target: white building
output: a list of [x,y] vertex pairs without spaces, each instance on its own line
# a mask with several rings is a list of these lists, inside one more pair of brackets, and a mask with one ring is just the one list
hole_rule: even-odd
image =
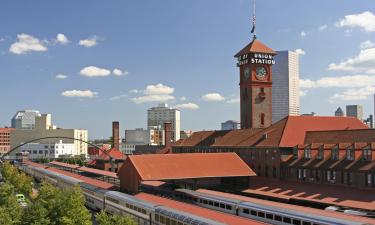
[[278,51],[275,57],[275,65],[273,66],[272,73],[273,84],[272,89],[272,122],[274,123],[289,115],[299,115],[300,111],[299,86],[299,56],[296,52],[290,51]]
[[133,154],[137,145],[163,145],[163,132],[160,127],[155,126],[153,127],[148,127],[148,129],[138,128],[131,130],[125,130],[125,142],[121,144],[120,149],[124,154]]
[[12,128],[19,129],[30,130],[35,128],[35,118],[39,116],[41,116],[40,112],[36,110],[21,110],[23,111],[18,111],[13,117],[11,121]]
[[170,107],[169,108],[167,104],[160,104],[156,107],[153,107],[149,109],[148,110],[147,121],[147,125],[148,127],[153,126],[157,126],[161,128],[162,129],[164,129],[164,122],[168,122],[172,123],[172,137],[173,141],[176,141],[180,139],[180,112],[178,109],[174,109]]
[[[68,129],[56,128],[56,126],[53,126],[51,122],[51,114],[42,114],[35,117],[35,127],[32,129],[15,129],[12,133],[10,137],[10,147],[14,148],[18,146],[22,143],[25,143],[30,141],[35,142],[32,140],[43,138],[42,140],[34,141],[41,144],[45,144],[56,143],[61,140],[66,143],[74,144],[74,152],[72,152],[72,155],[87,155],[87,147],[88,135],[88,131],[81,129]],[[16,151],[19,152],[19,150]]]
[[31,159],[44,158],[48,158],[52,159],[54,158],[58,158],[62,156],[74,156],[76,152],[74,143],[64,143],[61,139],[59,142],[55,143],[44,144],[38,143],[29,143],[21,147],[21,152],[28,152],[29,158]]

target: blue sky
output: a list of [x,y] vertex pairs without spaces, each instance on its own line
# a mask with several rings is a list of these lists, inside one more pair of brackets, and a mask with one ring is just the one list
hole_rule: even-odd
[[[91,138],[110,136],[111,121],[119,120],[122,129],[146,126],[146,110],[161,101],[168,100],[170,105],[181,107],[182,129],[219,129],[220,122],[230,119],[239,119],[238,88],[238,72],[233,55],[250,41],[251,0],[188,0],[86,1],[8,1],[0,2],[0,78],[2,102],[0,113],[0,126],[10,125],[10,119],[18,109],[37,109],[44,113],[53,113],[53,123],[61,127],[88,129]],[[366,116],[373,113],[373,95],[375,88],[375,1],[339,1],[263,0],[257,2],[257,33],[260,40],[275,50],[298,50],[302,52],[300,65],[302,93],[301,102],[301,114],[313,111],[321,115],[332,115],[336,108],[348,104],[363,104]]]

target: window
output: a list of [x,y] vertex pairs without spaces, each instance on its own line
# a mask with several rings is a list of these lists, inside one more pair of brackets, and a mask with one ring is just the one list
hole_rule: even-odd
[[371,161],[372,157],[372,151],[370,147],[367,147],[363,149],[363,159],[366,161]]
[[261,125],[264,125],[265,121],[265,114],[263,113],[262,112],[260,116],[261,118]]
[[275,215],[274,220],[277,221],[282,221],[282,217],[278,215]]
[[311,157],[311,148],[312,147],[308,146],[304,149],[304,158],[306,159],[310,159]]
[[339,149],[337,145],[336,146],[332,148],[331,153],[332,154],[331,157],[332,160],[338,160],[339,158]]
[[294,148],[293,149],[293,156],[294,158],[298,158],[298,148],[296,147]]
[[291,218],[287,217],[284,217],[283,220],[284,223],[286,223],[290,224],[291,222]]
[[267,212],[266,217],[268,219],[273,220],[273,214],[268,214]]
[[248,214],[250,213],[249,209],[243,209],[243,213]]
[[228,205],[226,205],[226,209],[229,210],[233,209],[232,208],[232,206]]
[[354,160],[354,147],[352,146],[346,149],[346,159],[349,160]]
[[372,174],[367,174],[366,178],[367,177],[366,179],[368,181],[366,182],[366,186],[372,186]]
[[263,212],[258,212],[258,217],[260,217],[264,218],[265,217],[265,213]]
[[257,216],[257,212],[253,210],[250,211],[251,215],[256,216]]
[[318,152],[317,159],[323,159],[324,157],[324,150],[322,146],[321,145],[318,149]]
[[352,180],[353,182],[352,178],[353,179],[352,177],[352,173],[348,172],[350,173],[347,173],[347,181],[349,185],[352,184]]

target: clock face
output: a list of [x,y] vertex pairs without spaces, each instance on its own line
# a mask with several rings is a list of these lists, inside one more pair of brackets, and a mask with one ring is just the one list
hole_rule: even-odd
[[265,67],[260,66],[256,68],[256,76],[258,80],[264,80],[266,78],[267,74],[267,69],[266,71]]
[[247,80],[250,76],[250,68],[245,68],[244,72],[244,76]]

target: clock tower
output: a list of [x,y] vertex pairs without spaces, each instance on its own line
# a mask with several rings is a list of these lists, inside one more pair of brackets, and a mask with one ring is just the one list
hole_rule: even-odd
[[254,35],[254,40],[234,56],[238,59],[237,67],[239,67],[240,77],[240,95],[241,129],[256,128],[265,128],[271,125],[272,121],[272,66],[275,62],[274,57],[277,53],[259,41]]

